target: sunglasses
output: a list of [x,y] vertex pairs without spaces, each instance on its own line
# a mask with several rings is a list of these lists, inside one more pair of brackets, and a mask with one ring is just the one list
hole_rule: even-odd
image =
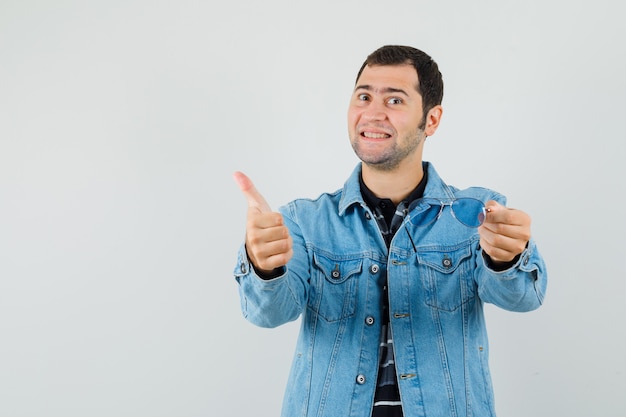
[[415,201],[409,205],[408,214],[410,223],[416,226],[426,226],[432,223],[442,215],[445,207],[449,207],[452,214],[455,219],[467,227],[476,228],[483,224],[487,211],[482,201],[472,198],[462,198],[447,200],[446,201],[432,198],[422,198]]

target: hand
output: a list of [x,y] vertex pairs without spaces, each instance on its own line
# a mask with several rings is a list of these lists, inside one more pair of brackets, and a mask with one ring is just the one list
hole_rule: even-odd
[[263,196],[259,193],[250,179],[244,174],[236,171],[233,176],[247,200],[248,204],[247,222],[245,243],[248,256],[257,271],[261,273],[267,274],[280,267],[286,265],[293,255],[293,244],[292,239],[280,213],[273,212]]
[[529,215],[522,211],[505,207],[494,201],[488,201],[486,204],[487,213],[485,221],[479,228],[480,240],[480,244],[483,249],[495,263],[504,263],[512,261],[517,256],[523,252],[530,238],[530,228],[531,220]]

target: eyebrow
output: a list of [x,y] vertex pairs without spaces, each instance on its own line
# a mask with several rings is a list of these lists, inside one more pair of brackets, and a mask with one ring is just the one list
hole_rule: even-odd
[[404,95],[408,97],[410,95],[407,92],[402,89],[394,88],[390,87],[386,87],[379,90],[373,88],[372,86],[368,85],[357,85],[354,91],[361,90],[371,91],[375,90],[379,92],[386,93],[399,93]]

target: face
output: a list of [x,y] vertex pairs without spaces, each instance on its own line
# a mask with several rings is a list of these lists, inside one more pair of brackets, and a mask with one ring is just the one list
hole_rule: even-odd
[[416,90],[418,79],[415,69],[410,65],[399,65],[395,66],[366,66],[356,84],[350,103],[348,114],[348,125],[351,144],[359,159],[372,168],[388,171],[398,169],[404,161],[421,160],[423,143],[427,133],[421,126],[423,116],[422,97]]

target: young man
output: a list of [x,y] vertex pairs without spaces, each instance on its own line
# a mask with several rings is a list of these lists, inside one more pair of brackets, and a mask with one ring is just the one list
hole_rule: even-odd
[[505,207],[505,197],[485,188],[458,189],[444,183],[430,163],[421,161],[425,139],[436,132],[442,116],[443,82],[436,63],[424,52],[407,46],[384,46],[369,55],[359,72],[349,108],[348,121],[351,144],[361,161],[342,189],[313,200],[297,199],[273,213],[247,176],[239,172],[234,175],[249,204],[245,244],[241,248],[234,274],[239,284],[243,315],[254,324],[272,328],[302,316],[301,329],[283,406],[283,416],[434,416],[496,416],[488,364],[488,343],[483,313],[484,301],[512,311],[530,311],[542,305],[547,282],[545,266],[530,233],[530,218],[525,212]]

